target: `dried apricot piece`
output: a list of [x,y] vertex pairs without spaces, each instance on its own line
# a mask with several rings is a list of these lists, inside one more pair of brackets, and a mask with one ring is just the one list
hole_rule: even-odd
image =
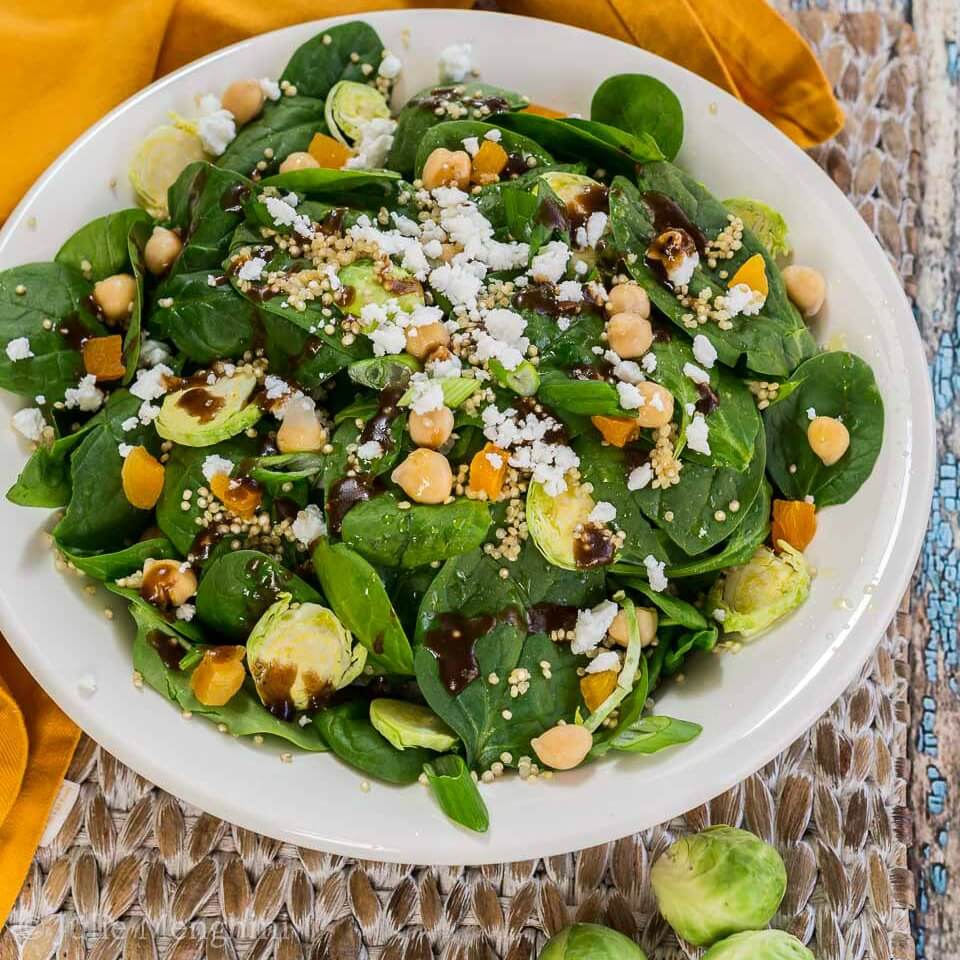
[[209,482],[210,489],[226,508],[242,519],[250,519],[254,516],[262,501],[262,491],[258,483],[250,477],[232,478],[223,473],[213,475]]
[[638,419],[626,417],[615,417],[596,415],[591,417],[591,421],[601,434],[604,440],[611,445],[621,448],[639,436],[641,425]]
[[488,139],[484,139],[472,160],[470,178],[473,183],[483,185],[497,182],[509,159],[506,150],[498,143]]
[[125,372],[125,367],[122,357],[123,342],[120,334],[90,338],[83,341],[81,348],[83,362],[86,372],[95,376],[98,382],[121,379]]
[[225,645],[213,647],[205,651],[201,661],[194,670],[190,678],[191,690],[198,701],[207,706],[223,706],[237,693],[243,684],[246,674],[243,662],[246,647]]
[[342,143],[329,135],[318,133],[313,136],[308,147],[308,152],[322,168],[340,169],[352,155],[351,151]]
[[129,503],[139,509],[152,509],[159,499],[164,485],[165,467],[143,446],[138,446],[133,448],[124,460],[121,471],[122,489]]
[[524,113],[528,113],[548,118],[562,118],[568,115],[565,113],[546,106],[534,103],[530,103],[519,112]]
[[588,709],[593,712],[602,704],[613,691],[617,684],[618,672],[614,670],[609,670],[593,673],[587,673],[579,680],[581,694]]
[[754,291],[759,293],[765,298],[769,291],[765,260],[761,254],[757,253],[747,259],[737,270],[728,282],[728,288],[731,289],[740,284],[744,284]]
[[801,500],[785,500],[775,499],[773,503],[771,537],[775,548],[781,539],[795,549],[802,552],[813,540],[816,530],[816,513],[814,504]]
[[471,460],[468,485],[470,491],[476,493],[485,492],[489,501],[495,501],[500,493],[506,476],[509,453],[491,443],[486,443],[483,449],[477,452]]

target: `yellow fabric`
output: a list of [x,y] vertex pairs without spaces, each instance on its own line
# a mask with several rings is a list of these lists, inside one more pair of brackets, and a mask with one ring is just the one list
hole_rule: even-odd
[[5,642],[0,637],[0,925],[5,920],[16,899],[46,824],[49,813],[70,763],[79,737],[79,730],[40,688],[17,659]]

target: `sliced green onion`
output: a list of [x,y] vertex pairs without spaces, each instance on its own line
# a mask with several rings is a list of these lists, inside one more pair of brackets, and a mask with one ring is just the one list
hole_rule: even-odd
[[488,362],[489,370],[498,383],[521,396],[532,396],[536,394],[540,384],[540,377],[537,369],[529,360],[522,360],[514,370],[507,370],[499,360],[493,359]]
[[[456,377],[446,377],[435,381],[441,385],[445,406],[451,409],[456,409],[480,387],[480,381],[474,378]],[[412,389],[408,389],[400,399],[399,406],[404,407],[409,406],[413,400],[414,394]]]
[[611,693],[587,719],[583,725],[593,733],[617,706],[623,701],[633,688],[642,650],[639,629],[634,605],[631,599],[624,599],[623,606],[628,625],[629,639],[623,666],[617,680],[617,685]]
[[487,831],[489,824],[489,814],[476,784],[462,757],[454,754],[447,754],[424,764],[423,769],[432,793],[446,816],[455,822],[471,830],[482,833]]
[[612,749],[641,754],[652,754],[671,746],[688,742],[696,738],[702,731],[702,727],[696,723],[663,716],[650,716],[641,718],[617,736],[611,744]]
[[179,670],[184,671],[189,670],[196,666],[203,658],[204,654],[202,648],[198,646],[194,646],[182,657],[178,664]]

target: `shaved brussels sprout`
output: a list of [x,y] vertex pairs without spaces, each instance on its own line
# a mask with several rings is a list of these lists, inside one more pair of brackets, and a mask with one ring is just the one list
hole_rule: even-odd
[[156,424],[157,433],[163,438],[189,447],[203,447],[215,444],[241,433],[257,423],[263,412],[258,404],[250,401],[258,382],[254,374],[238,373],[231,377],[223,377],[210,384],[190,384],[164,398]]
[[348,145],[360,138],[362,127],[374,118],[389,118],[390,110],[386,100],[381,93],[372,86],[352,81],[340,81],[332,87],[326,97],[324,114],[328,129],[335,138]]
[[177,179],[186,166],[193,162],[204,160],[206,156],[201,140],[195,131],[171,125],[162,125],[153,130],[141,143],[130,164],[129,177],[139,202],[153,217],[164,218],[168,216],[168,190]]
[[442,753],[451,750],[459,740],[441,719],[426,706],[387,698],[378,698],[370,702],[369,717],[374,728],[398,750],[421,747]]
[[815,960],[815,955],[795,937],[781,930],[764,930],[738,933],[717,943],[704,954],[702,960]]
[[595,506],[594,500],[583,484],[568,482],[566,491],[552,497],[540,482],[530,481],[526,503],[526,516],[529,533],[540,552],[551,564],[569,570],[581,569],[576,560],[575,543],[575,532],[578,527],[588,523],[588,519]]
[[757,635],[804,602],[809,593],[810,571],[804,555],[782,540],[779,545],[782,551],[779,555],[762,545],[747,564],[727,570],[714,584],[708,599],[708,609],[721,624],[724,632],[738,633],[745,638]]
[[579,200],[585,193],[593,188],[602,186],[598,181],[586,175],[562,171],[550,171],[543,174],[542,178],[550,188],[563,202],[568,208],[577,206]]
[[783,862],[777,850],[749,832],[721,824],[679,839],[657,860],[651,871],[651,881],[660,911],[675,932],[689,942],[699,946],[708,946],[731,934],[765,927],[775,912],[785,894],[787,877]]
[[343,290],[340,305],[344,312],[352,316],[359,317],[364,306],[368,304],[384,305],[393,299],[401,311],[410,312],[425,303],[422,285],[408,272],[396,266],[380,269],[370,260],[359,260],[342,268],[338,275]]
[[788,226],[783,216],[773,208],[759,201],[747,198],[732,198],[723,201],[723,205],[742,220],[745,226],[752,231],[774,257],[788,255],[791,249],[788,239]]
[[367,651],[363,646],[353,644],[353,638],[332,611],[318,604],[308,602],[291,607],[292,596],[284,592],[267,610],[254,627],[247,641],[247,660],[259,696],[264,705],[287,720],[293,711],[316,709],[335,691],[346,686],[359,676],[366,662]]
[[563,929],[550,939],[539,954],[538,960],[646,960],[646,955],[636,943],[618,931],[594,923],[576,923]]

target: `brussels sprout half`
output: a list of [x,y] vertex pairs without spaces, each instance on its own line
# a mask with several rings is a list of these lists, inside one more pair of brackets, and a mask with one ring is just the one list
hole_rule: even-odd
[[328,129],[334,137],[349,146],[351,142],[359,139],[363,125],[376,118],[388,118],[390,114],[389,105],[381,93],[372,86],[352,81],[340,81],[332,87],[326,97],[324,114]]
[[543,948],[537,960],[646,960],[646,955],[640,947],[622,933],[597,924],[587,923],[575,923],[554,935]]
[[773,257],[784,256],[790,253],[791,248],[788,239],[788,225],[783,216],[773,208],[759,201],[748,198],[732,198],[723,201],[723,205],[742,220],[745,226],[755,234]]
[[543,174],[541,178],[568,208],[576,207],[580,199],[585,193],[593,188],[602,186],[598,181],[586,175],[562,171],[548,171]]
[[285,715],[293,710],[306,710],[318,707],[336,690],[346,686],[359,676],[366,662],[367,649],[353,643],[352,637],[331,610],[311,602],[291,606],[292,595],[284,593],[267,610],[254,627],[247,641],[247,661],[260,699],[268,708]]
[[263,414],[258,404],[250,401],[257,384],[257,378],[251,373],[238,373],[230,377],[223,377],[210,384],[188,385],[164,398],[156,424],[157,433],[163,438],[185,446],[202,447],[213,445],[236,435],[253,426]]
[[422,285],[411,274],[395,265],[382,269],[369,260],[359,260],[342,268],[338,274],[343,290],[340,306],[343,311],[352,316],[359,317],[364,306],[370,304],[383,305],[392,300],[396,302],[399,309],[408,313],[425,304]]
[[526,517],[529,533],[540,552],[553,565],[570,570],[580,569],[576,561],[574,533],[577,527],[586,523],[596,504],[583,485],[568,481],[567,490],[552,497],[539,482],[530,481],[526,502]]
[[724,632],[737,633],[746,638],[757,635],[804,602],[809,594],[810,580],[809,567],[803,555],[784,541],[780,541],[781,554],[777,554],[762,545],[747,564],[729,569],[715,581],[708,598],[708,609],[721,624]]
[[765,927],[777,909],[786,891],[787,874],[778,851],[749,832],[728,826],[721,825],[679,839],[657,860],[651,871],[651,881],[660,911],[675,932],[689,942],[699,946],[707,946],[731,934]]
[[421,747],[443,753],[452,749],[458,741],[457,737],[439,717],[425,706],[388,698],[378,698],[370,702],[369,717],[374,728],[398,750]]
[[795,937],[781,930],[745,931],[729,937],[717,943],[704,954],[702,960],[815,960],[815,955]]

